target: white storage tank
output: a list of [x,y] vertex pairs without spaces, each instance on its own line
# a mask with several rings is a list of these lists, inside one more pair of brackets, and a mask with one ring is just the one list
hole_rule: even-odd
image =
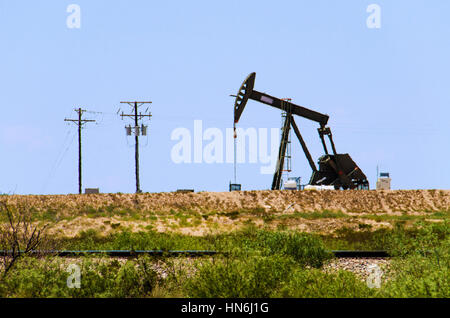
[[304,188],[304,190],[335,190],[335,187],[330,185],[306,185]]
[[283,184],[284,190],[299,190],[301,177],[291,177]]
[[294,180],[289,180],[284,183],[284,189],[287,190],[297,190],[297,182]]

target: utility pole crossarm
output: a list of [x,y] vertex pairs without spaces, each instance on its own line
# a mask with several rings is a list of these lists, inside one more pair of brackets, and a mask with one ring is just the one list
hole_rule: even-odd
[[124,104],[124,103],[128,104],[132,104],[132,105],[136,103],[141,104],[139,105],[144,104],[150,104],[153,102],[151,101],[121,101],[120,103]]
[[[140,118],[138,119],[141,119],[145,117],[152,117],[152,115],[150,114],[139,114],[136,116]],[[133,118],[137,115],[133,114],[123,114],[123,112],[120,116],[123,118],[124,117],[131,117]]]
[[83,120],[79,121],[78,119],[64,119],[64,121],[79,123],[80,122],[82,124],[89,122],[97,122],[94,120]]
[[[119,116],[126,117],[133,117],[136,115],[132,114],[122,114]],[[138,114],[139,117],[152,117],[152,115],[150,114]]]

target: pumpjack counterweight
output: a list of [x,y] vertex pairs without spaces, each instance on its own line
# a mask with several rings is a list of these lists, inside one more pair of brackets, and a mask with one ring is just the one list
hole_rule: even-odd
[[[280,145],[277,164],[272,184],[272,190],[279,190],[281,187],[281,177],[284,164],[286,149],[290,128],[292,127],[301,145],[310,166],[313,172],[309,182],[310,185],[331,185],[338,189],[369,189],[369,183],[365,175],[351,158],[348,154],[337,154],[330,127],[326,126],[329,120],[329,116],[272,96],[265,93],[257,92],[254,88],[256,73],[251,73],[245,80],[237,92],[234,108],[234,128],[238,122],[249,99],[257,101],[284,111],[287,113],[283,126],[283,130]],[[318,131],[325,153],[318,161],[319,169],[317,170],[316,166],[295,122],[293,115],[297,115],[316,122],[320,124]],[[331,146],[332,154],[329,154],[325,139],[327,135]]]

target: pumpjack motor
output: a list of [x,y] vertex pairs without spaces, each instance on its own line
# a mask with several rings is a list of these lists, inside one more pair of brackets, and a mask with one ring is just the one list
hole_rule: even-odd
[[[249,99],[280,109],[287,113],[283,125],[282,134],[276,168],[273,179],[272,186],[272,190],[279,190],[281,186],[281,179],[289,133],[291,126],[294,131],[300,143],[304,153],[313,172],[309,182],[310,185],[327,185],[334,186],[335,189],[369,189],[369,183],[366,176],[351,158],[349,154],[337,154],[333,140],[331,130],[327,125],[329,116],[292,103],[289,101],[277,98],[254,90],[254,86],[256,73],[251,73],[245,80],[237,92],[234,108],[234,130]],[[293,114],[316,122],[320,124],[318,131],[325,153],[318,160],[319,170],[316,166],[295,122]],[[329,153],[325,139],[325,135],[329,138],[332,154]]]

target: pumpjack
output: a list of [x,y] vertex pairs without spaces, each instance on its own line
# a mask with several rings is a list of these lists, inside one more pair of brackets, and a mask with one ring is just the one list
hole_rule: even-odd
[[[329,116],[292,103],[289,101],[277,98],[261,92],[254,90],[254,86],[256,73],[251,73],[245,80],[241,86],[236,96],[234,108],[234,130],[249,99],[280,109],[287,113],[283,124],[282,133],[277,162],[272,184],[272,190],[280,190],[281,186],[281,180],[289,134],[291,127],[294,131],[299,141],[304,153],[313,172],[309,182],[310,185],[327,185],[334,186],[335,189],[369,189],[369,183],[366,176],[351,158],[349,154],[337,154],[333,140],[331,130],[327,125]],[[318,160],[319,170],[316,166],[296,124],[293,114],[316,122],[320,124],[318,131],[325,153]],[[325,139],[326,135],[331,145],[332,153],[329,153]]]

